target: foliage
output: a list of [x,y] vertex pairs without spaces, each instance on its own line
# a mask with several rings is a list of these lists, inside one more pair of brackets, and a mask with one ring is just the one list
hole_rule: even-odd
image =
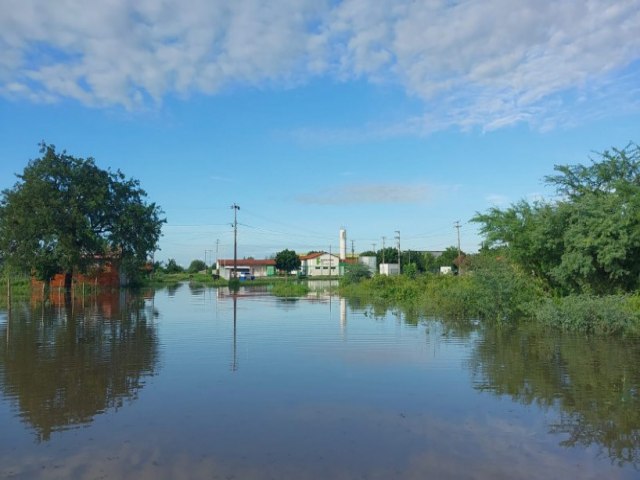
[[281,297],[296,297],[305,296],[309,292],[309,288],[306,283],[278,282],[273,285],[271,289],[271,293],[276,296]]
[[278,270],[286,272],[287,275],[292,271],[299,269],[301,264],[301,261],[295,251],[286,249],[277,253],[275,259],[275,266]]
[[483,214],[478,214],[472,219],[479,224],[489,247],[502,247],[505,253],[524,270],[545,281],[548,286],[562,293],[610,294],[635,291],[640,285],[640,262],[636,261],[640,254],[640,148],[633,143],[621,150],[615,149],[601,153],[599,161],[592,161],[591,165],[566,165],[554,167],[558,174],[546,177],[546,181],[555,188],[561,199],[554,203],[520,201],[505,210],[494,208]]
[[439,268],[438,261],[434,255],[426,251],[421,257],[422,268],[420,271],[424,272],[433,273],[437,273]]
[[99,169],[92,158],[83,159],[56,152],[54,146],[42,143],[40,150],[42,157],[29,162],[13,188],[4,190],[0,202],[0,256],[21,271],[34,274],[37,278],[47,281],[56,273],[65,272],[70,286],[72,271],[86,272],[100,258],[108,257],[118,261],[130,274],[136,273],[147,260],[147,256],[156,249],[164,219],[160,218],[162,211],[153,203],[145,203],[146,192],[141,189],[137,180],[127,179],[121,171],[112,172]]
[[397,248],[393,247],[386,247],[383,249],[378,250],[376,254],[377,260],[377,264],[379,265],[383,263],[398,263],[398,252]]
[[617,295],[598,296],[584,295],[570,295],[565,297],[553,299],[546,299],[539,303],[535,311],[535,318],[543,324],[570,331],[578,331],[586,333],[607,334],[640,334],[640,311],[632,303],[629,297]]
[[415,263],[410,263],[403,266],[403,270],[402,273],[406,276],[412,279],[416,277],[418,272],[418,269]]
[[339,293],[349,298],[357,298],[375,303],[379,301],[405,306],[412,305],[424,314],[441,316],[447,319],[466,320],[478,319],[486,323],[513,324],[523,321],[534,321],[539,324],[564,330],[603,334],[640,334],[640,295],[628,296],[616,295],[608,296],[576,295],[554,298],[544,289],[544,279],[532,277],[517,264],[502,256],[487,251],[470,257],[465,275],[460,276],[440,275],[416,275],[414,279],[406,274],[394,277],[380,275],[357,283],[342,282]]
[[190,264],[187,270],[190,273],[196,273],[201,271],[206,270],[207,266],[205,262],[201,260],[195,259]]
[[371,273],[368,267],[359,262],[352,264],[346,266],[342,281],[348,283],[357,283],[363,280],[371,277]]
[[[459,252],[456,246],[450,246],[445,249],[443,253],[435,259],[438,267],[443,266],[450,266],[455,272],[458,268],[458,261]],[[464,252],[461,251],[459,255],[464,256]]]
[[168,260],[166,265],[164,269],[164,272],[168,274],[179,273],[183,272],[184,270],[183,266],[178,265],[175,259],[172,258]]
[[502,323],[516,320],[528,316],[536,303],[544,294],[541,283],[530,277],[517,265],[505,259],[488,254],[480,254],[473,257],[469,263],[470,273],[471,303],[474,307],[476,315],[481,318]]

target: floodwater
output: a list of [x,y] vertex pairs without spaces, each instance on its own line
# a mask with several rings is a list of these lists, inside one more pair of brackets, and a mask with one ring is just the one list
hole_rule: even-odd
[[640,479],[640,341],[598,338],[543,332],[530,327],[492,329],[471,323],[452,324],[377,306],[360,305],[320,294],[289,302],[269,295],[265,289],[243,289],[235,296],[223,289],[197,288],[185,284],[170,289],[75,299],[70,303],[54,297],[48,306],[38,302],[14,303],[10,312],[0,309],[0,478],[33,479],[536,479]]

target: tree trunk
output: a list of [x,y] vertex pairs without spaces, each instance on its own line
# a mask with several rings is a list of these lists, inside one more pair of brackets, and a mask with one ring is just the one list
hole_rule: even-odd
[[72,280],[73,276],[72,272],[67,272],[65,273],[64,282],[64,288],[66,292],[70,292],[72,285]]

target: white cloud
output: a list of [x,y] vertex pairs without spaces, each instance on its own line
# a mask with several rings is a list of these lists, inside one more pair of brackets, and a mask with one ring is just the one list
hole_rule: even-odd
[[640,107],[638,97],[640,49],[640,2],[636,0],[569,2],[541,2],[537,0],[429,1],[389,0],[275,0],[268,2],[257,0],[165,0],[112,0],[94,3],[89,7],[79,0],[52,2],[41,0],[0,0],[0,95],[45,102],[69,97],[90,106],[121,105],[130,109],[159,104],[166,95],[214,94],[227,86],[246,85],[279,89],[300,84],[320,75],[347,81],[358,78],[397,85],[424,103],[424,115],[387,128],[391,132],[424,133],[448,127],[495,129],[524,121],[541,130],[576,121],[584,112],[593,117],[622,109],[637,111]]

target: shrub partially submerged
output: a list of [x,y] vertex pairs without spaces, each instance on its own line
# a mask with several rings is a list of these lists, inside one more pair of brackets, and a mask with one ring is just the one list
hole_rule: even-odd
[[579,331],[587,333],[610,334],[617,334],[621,333],[634,334],[640,334],[640,312],[636,306],[633,297],[618,295],[599,296],[587,295],[572,295],[566,297],[551,299],[545,299],[539,302],[534,314],[535,319],[547,325],[567,330]]

